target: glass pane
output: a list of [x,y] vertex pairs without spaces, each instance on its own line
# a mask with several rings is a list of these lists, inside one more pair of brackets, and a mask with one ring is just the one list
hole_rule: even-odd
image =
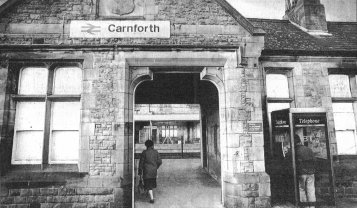
[[79,145],[79,135],[78,131],[53,131],[52,134],[50,146],[50,163],[71,163],[76,162],[78,161]]
[[166,137],[166,134],[165,127],[163,126],[161,131],[162,135],[162,137]]
[[341,112],[345,112],[343,113],[349,112],[353,113],[353,108],[352,103],[333,103],[332,105],[333,111],[334,113]]
[[268,74],[267,73],[266,78],[267,96],[271,98],[289,98],[289,95],[288,80],[286,76],[287,75],[279,74]]
[[356,154],[357,152],[356,142],[355,135],[355,131],[336,131],[336,137],[338,154]]
[[343,130],[350,129],[355,130],[355,116],[354,116],[352,103],[333,103],[332,105],[334,114],[334,118],[335,126],[336,130]]
[[80,118],[80,103],[78,102],[53,102],[52,107],[52,129],[55,130],[79,130]]
[[43,135],[43,131],[20,131],[16,132],[16,133],[13,150],[13,157],[12,159],[13,163],[18,164],[40,164],[42,161],[42,157]]
[[47,86],[48,74],[48,70],[45,68],[36,68],[30,67],[22,70],[21,73],[19,84],[19,94],[26,95],[35,95],[46,94]]
[[15,121],[16,125],[16,130],[43,130],[44,128],[45,103],[43,102],[18,102],[17,104],[16,113],[16,117]]
[[334,117],[335,127],[336,130],[347,130],[345,129],[355,130],[355,118],[353,113],[334,113]]
[[56,69],[54,77],[54,86],[53,93],[56,94],[67,94],[76,95],[81,94],[82,78],[82,71],[80,68],[74,67],[72,68],[60,68]]
[[268,103],[268,111],[270,114],[273,110],[274,111],[285,109],[290,108],[290,103]]
[[351,97],[350,86],[349,79],[348,75],[329,75],[329,80],[331,92],[331,96],[334,97]]

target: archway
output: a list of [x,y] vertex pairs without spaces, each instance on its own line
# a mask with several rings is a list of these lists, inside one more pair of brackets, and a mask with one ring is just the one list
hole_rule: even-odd
[[[162,67],[160,68],[147,68],[135,69],[140,76],[136,76],[134,95],[134,149],[134,158],[138,159],[141,152],[145,147],[143,143],[148,139],[153,140],[164,161],[164,167],[158,181],[167,188],[158,188],[159,197],[170,197],[169,192],[175,189],[175,199],[160,199],[172,203],[176,201],[182,205],[183,201],[178,200],[179,192],[191,192],[196,189],[205,192],[205,200],[208,204],[221,203],[221,156],[219,100],[219,92],[217,88],[222,82],[217,74],[221,72],[219,68],[187,67]],[[186,181],[186,191],[178,186],[183,185],[172,180],[172,174],[180,181]],[[190,187],[188,186],[197,183],[190,177],[201,178],[200,184],[205,186]],[[137,201],[136,206],[140,207],[140,202],[143,198],[134,195]],[[185,200],[187,206],[194,205],[189,200]],[[136,175],[137,165],[134,161],[134,175]],[[178,172],[185,173],[183,178]],[[195,195],[204,195],[198,191]],[[158,201],[156,205],[160,207],[160,201]],[[217,186],[214,194],[215,181]],[[171,178],[164,178],[170,174]],[[210,202],[209,199],[216,199]],[[174,187],[169,188],[170,184]]]

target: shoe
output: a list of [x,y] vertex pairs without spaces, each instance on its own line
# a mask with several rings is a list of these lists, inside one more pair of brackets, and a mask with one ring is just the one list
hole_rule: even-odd
[[153,205],[154,201],[153,199],[149,201],[151,202],[149,203],[152,203]]

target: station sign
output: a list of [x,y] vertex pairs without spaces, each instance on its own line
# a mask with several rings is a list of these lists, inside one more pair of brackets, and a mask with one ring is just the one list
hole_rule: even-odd
[[70,38],[170,38],[170,21],[84,21],[76,20],[70,22]]

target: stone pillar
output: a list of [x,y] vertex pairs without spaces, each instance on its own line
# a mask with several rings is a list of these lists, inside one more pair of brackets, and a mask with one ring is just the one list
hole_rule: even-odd
[[223,185],[224,203],[225,207],[270,207],[270,178],[265,171],[264,148],[262,105],[263,79],[262,74],[258,67],[258,59],[263,41],[260,36],[251,39],[247,39],[245,57],[247,66],[229,66],[224,69],[225,98],[219,106],[226,106],[221,111],[221,122],[224,122],[227,128],[224,135],[222,135],[222,140],[225,140],[225,146],[222,147],[223,155],[222,167],[224,172]]
[[0,175],[2,175],[3,171],[5,171],[7,163],[9,163],[6,161],[7,155],[7,151],[5,151],[7,146],[6,141],[6,133],[7,135],[6,128],[3,126],[7,124],[6,123],[4,114],[6,113],[7,109],[5,109],[6,98],[7,98],[6,94],[6,90],[7,78],[8,78],[7,73],[8,75],[7,62],[4,60],[0,60],[0,133],[1,131],[0,138]]
[[129,83],[128,70],[124,59],[121,52],[111,52],[93,54],[93,66],[84,66],[82,118],[82,131],[83,133],[81,141],[81,162],[80,167],[81,171],[89,172],[88,183],[88,188],[94,188],[101,187],[110,188],[112,197],[110,202],[118,206],[131,205],[131,155],[132,141],[131,137],[132,133],[132,122],[130,122],[130,108],[130,100],[128,96]]

